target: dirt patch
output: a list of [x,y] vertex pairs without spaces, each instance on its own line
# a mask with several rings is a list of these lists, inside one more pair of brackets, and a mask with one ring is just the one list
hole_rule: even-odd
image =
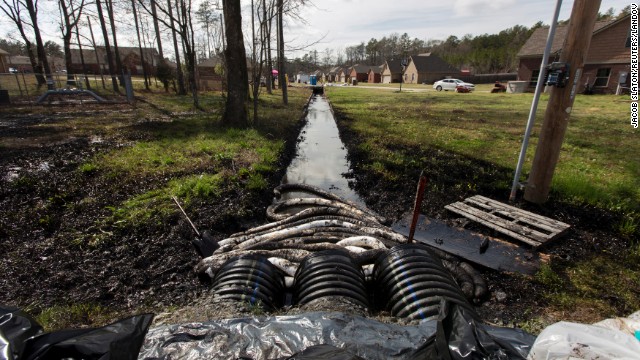
[[[34,115],[26,111],[3,112],[0,122],[0,225],[0,290],[0,303],[27,308],[34,314],[51,306],[81,303],[98,304],[112,310],[117,317],[143,311],[159,312],[158,324],[260,314],[259,310],[240,304],[222,306],[212,301],[208,283],[197,278],[192,269],[199,259],[191,244],[192,230],[184,219],[177,214],[163,223],[124,229],[101,228],[97,220],[109,215],[109,208],[135,195],[157,187],[167,180],[162,178],[146,178],[142,181],[128,182],[116,177],[92,176],[91,171],[80,171],[79,167],[94,155],[147,138],[150,130],[174,119],[180,114],[157,113],[157,117],[117,122],[115,131],[97,133],[90,128],[73,128],[66,119],[81,117],[99,117],[100,111],[114,111],[97,105],[64,113],[60,110]],[[478,194],[505,202],[508,194],[504,187],[512,175],[510,170],[437,149],[397,148],[388,150],[412,154],[421,160],[420,167],[386,169],[398,176],[393,182],[383,181],[365,165],[371,162],[367,154],[358,149],[358,134],[350,130],[348,118],[336,111],[341,136],[348,149],[352,170],[349,176],[355,188],[370,208],[387,217],[397,219],[411,207],[418,177],[422,168],[427,170],[431,182],[422,208],[427,215],[455,224],[455,216],[444,211],[444,205]],[[620,216],[594,208],[552,201],[543,207],[519,203],[523,208],[572,224],[574,228],[566,238],[545,250],[555,257],[557,266],[561,267],[596,252],[608,254],[612,261],[621,260],[627,248],[627,242],[612,231]],[[543,286],[531,278],[484,270],[492,295],[490,300],[478,307],[481,317],[496,325],[512,325],[530,319],[533,314],[543,314],[548,303],[539,294]],[[220,196],[220,202],[193,204],[192,219],[202,229],[210,229],[216,239],[266,222],[265,211],[272,198],[271,191],[253,193],[246,191],[230,190]],[[280,162],[281,170],[268,179],[271,189],[278,184],[292,156],[300,128],[292,127],[284,134],[288,148]],[[348,304],[322,302],[283,311],[290,313],[313,310],[346,310],[358,314],[364,313]],[[625,304],[612,301],[620,316],[628,312]],[[400,322],[387,314],[377,313],[377,318],[383,321]],[[470,229],[487,233],[486,229],[469,224]],[[132,111],[125,105],[118,105],[123,113]],[[75,326],[94,325],[80,320]],[[585,314],[580,319],[590,320]]]
[[[81,109],[72,109],[69,113],[31,114],[27,111],[14,111],[9,117],[4,110],[0,124],[0,145],[3,154],[0,158],[0,265],[0,303],[27,309],[34,315],[50,307],[77,304],[95,304],[108,309],[117,317],[143,311],[161,312],[166,309],[180,307],[207,293],[208,283],[199,281],[192,269],[199,259],[190,242],[194,234],[187,222],[177,214],[161,224],[153,223],[133,228],[101,228],[99,220],[109,216],[112,207],[135,195],[161,186],[168,180],[160,177],[127,181],[116,176],[94,176],[91,170],[81,172],[80,167],[97,154],[149,137],[149,129],[175,119],[180,115],[158,114],[157,119],[124,120],[112,125],[118,129],[101,132],[99,139],[89,130],[66,131],[71,118],[99,116],[101,111],[114,111],[97,105]],[[211,229],[214,237],[220,239],[231,233],[265,222],[266,209],[272,198],[270,191],[252,192],[231,189],[220,195],[220,202],[193,204],[192,220],[202,229]],[[279,166],[285,169],[294,151],[299,127],[284,128],[287,148]],[[281,170],[267,179],[274,187],[283,175]],[[80,323],[68,325],[84,326],[92,324]],[[132,111],[126,106],[118,111]]]

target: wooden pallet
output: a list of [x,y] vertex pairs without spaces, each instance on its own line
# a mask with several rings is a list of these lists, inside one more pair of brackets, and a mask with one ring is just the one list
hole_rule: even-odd
[[448,210],[454,212],[513,238],[519,240],[536,248],[561,235],[570,228],[570,225],[498,202],[482,196],[477,195],[466,199],[461,202],[457,202],[444,207]]

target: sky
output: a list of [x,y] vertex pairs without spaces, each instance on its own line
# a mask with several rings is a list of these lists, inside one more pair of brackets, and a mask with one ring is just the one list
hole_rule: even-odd
[[[475,35],[494,34],[515,25],[522,25],[530,27],[539,21],[549,25],[553,15],[557,0],[398,0],[310,0],[312,4],[303,9],[301,16],[305,21],[288,20],[285,30],[285,36],[289,49],[287,57],[292,58],[298,57],[312,50],[317,50],[321,55],[328,48],[333,50],[334,55],[339,51],[343,51],[346,47],[368,42],[372,38],[379,39],[394,33],[402,34],[406,32],[410,37],[425,40],[436,39],[443,40],[452,34],[460,38],[467,34]],[[62,43],[59,30],[54,19],[59,15],[54,1],[39,1],[44,8],[41,12],[43,39]],[[623,0],[602,0],[601,13],[613,7],[617,13],[632,2]],[[13,25],[4,14],[0,14],[0,36],[5,37],[8,32],[16,33]],[[241,0],[244,8],[245,38],[250,34],[250,0]],[[573,1],[563,0],[559,19],[567,19],[570,15]],[[123,46],[136,46],[134,34],[123,36],[119,34],[118,41]],[[120,19],[122,25],[131,25],[131,19]],[[100,39],[100,29],[94,22],[94,31]],[[200,0],[192,0],[197,4]]]
[[[550,24],[558,0],[395,0],[315,0],[314,5],[305,9],[304,14],[307,23],[290,23],[289,37],[295,39],[297,47],[318,41],[313,47],[320,52],[327,48],[339,49],[365,42],[373,38],[379,39],[393,33],[402,34],[406,32],[410,37],[423,40],[436,39],[445,39],[452,34],[460,38],[467,34],[477,35],[486,34],[494,34],[515,25],[522,25],[530,27],[539,21]],[[603,13],[613,6],[616,14],[632,2],[621,0],[602,0],[601,9]],[[569,18],[573,4],[571,0],[563,0],[561,9],[560,20]]]

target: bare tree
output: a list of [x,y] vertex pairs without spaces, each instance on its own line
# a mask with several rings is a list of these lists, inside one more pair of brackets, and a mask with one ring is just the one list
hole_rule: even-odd
[[38,7],[37,0],[25,0],[26,7],[28,11],[31,21],[36,42],[36,44],[38,63],[37,68],[33,69],[37,73],[44,73],[46,77],[51,75],[51,69],[49,65],[41,35],[37,19],[38,13]]
[[60,29],[62,34],[65,60],[65,63],[67,71],[67,84],[71,84],[74,80],[71,49],[71,40],[74,28],[76,28],[83,11],[85,3],[85,0],[59,0],[58,3],[61,17],[60,22]]
[[146,67],[141,38],[140,30],[140,26],[138,20],[138,16],[136,7],[135,0],[131,0],[132,11],[134,16],[134,20],[136,31],[141,62],[143,73],[145,88],[148,92],[149,88],[149,82],[147,72],[147,67]]
[[246,58],[242,28],[242,19],[240,2],[236,0],[223,0],[223,8],[226,39],[227,46],[225,50],[225,55],[227,67],[227,83],[228,91],[226,102],[225,111],[222,120],[223,124],[231,126],[244,127],[248,126],[248,119],[246,105],[246,100],[248,92],[248,82]]
[[112,84],[114,92],[119,92],[119,88],[116,76],[116,72],[114,63],[113,54],[111,50],[105,19],[103,15],[102,8],[101,0],[96,0],[96,4],[98,13],[99,21],[100,22],[103,35],[108,65],[108,69],[112,79]]
[[[32,67],[35,71],[38,65],[32,43],[26,33],[25,26],[32,27],[22,16],[22,12],[26,6],[24,3],[18,0],[13,0],[10,2],[6,0],[2,0],[0,4],[0,9],[14,22],[25,44],[26,51],[28,55]],[[45,78],[38,72],[36,72],[36,77],[38,82],[38,86],[43,86],[46,82]]]

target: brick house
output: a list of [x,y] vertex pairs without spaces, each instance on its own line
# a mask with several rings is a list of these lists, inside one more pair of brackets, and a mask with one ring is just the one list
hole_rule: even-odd
[[455,68],[436,55],[429,53],[428,53],[410,57],[407,66],[403,75],[403,82],[406,83],[416,84],[431,83],[447,77],[458,76],[461,70]]
[[326,76],[327,80],[327,81],[332,83],[335,82],[339,82],[340,74],[343,70],[342,67],[337,66],[330,69]]
[[[97,46],[95,50],[91,49],[83,49],[82,54],[87,72],[95,74],[108,73],[109,70],[106,53],[106,48],[102,46]],[[141,75],[143,66],[140,55],[140,51],[138,47],[119,47],[118,51],[123,65],[126,69],[130,70],[132,75]],[[154,73],[159,60],[159,55],[156,49],[152,48],[142,48],[142,53],[144,57],[144,64],[150,72]],[[84,73],[79,49],[71,49],[71,54],[72,68],[68,72],[75,73]]]
[[368,83],[381,83],[381,74],[383,66],[384,65],[380,65],[380,66],[371,66],[368,72]]
[[349,68],[348,73],[348,83],[352,83],[352,79],[356,79],[358,83],[363,82],[367,82],[369,77],[368,76],[369,69],[370,67],[366,65],[361,65],[357,64]]
[[[604,94],[614,94],[619,86],[628,87],[630,83],[630,14],[619,19],[596,22],[593,33],[590,46],[579,85],[578,92],[583,92],[587,83],[592,87],[594,92]],[[518,53],[519,62],[518,73],[518,80],[529,81],[529,89],[533,89],[536,85],[543,54],[548,34],[548,27],[537,28]],[[556,30],[551,51],[549,62],[558,61],[568,30],[568,25],[559,25]]]
[[402,59],[397,59],[395,60],[388,60],[382,65],[381,76],[381,82],[386,84],[393,83],[400,83],[402,76]]

